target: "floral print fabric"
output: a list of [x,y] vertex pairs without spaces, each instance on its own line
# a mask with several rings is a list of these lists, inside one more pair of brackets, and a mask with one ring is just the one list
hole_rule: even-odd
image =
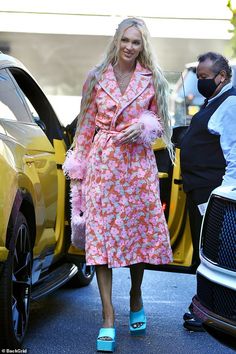
[[[93,92],[93,98],[88,110],[83,118],[75,150],[76,158],[87,165],[82,184],[85,201],[86,235],[86,264],[91,265],[106,264],[110,267],[120,267],[142,262],[153,264],[164,264],[172,261],[172,252],[170,246],[169,234],[159,196],[159,188],[158,173],[154,154],[151,145],[144,144],[140,141],[119,146],[114,143],[114,136],[138,120],[143,111],[149,110],[157,114],[157,110],[151,73],[138,63],[135,71],[126,92],[122,96],[118,86],[111,65],[98,81]],[[101,128],[93,140],[95,126]]]

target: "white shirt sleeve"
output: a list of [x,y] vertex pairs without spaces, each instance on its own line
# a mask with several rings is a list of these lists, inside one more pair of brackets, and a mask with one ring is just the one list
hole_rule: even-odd
[[208,128],[211,134],[220,135],[220,143],[226,163],[226,170],[223,179],[222,185],[236,185],[236,96],[229,96],[219,107],[214,113],[210,119],[208,123]]

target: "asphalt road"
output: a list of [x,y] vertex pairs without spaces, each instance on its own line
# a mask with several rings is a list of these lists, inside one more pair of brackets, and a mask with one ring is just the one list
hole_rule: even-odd
[[[182,316],[195,292],[195,276],[181,274],[150,271],[145,271],[143,286],[143,299],[148,321],[146,337],[131,337],[128,330],[129,299],[128,295],[130,282],[129,269],[122,268],[114,270],[113,300],[116,313],[117,345],[116,354],[127,354],[196,354],[228,354],[236,352],[223,346],[210,337],[207,333],[190,333],[182,328]],[[95,277],[91,284],[87,287],[79,289],[73,289],[65,287],[31,305],[31,317],[27,337],[24,343],[24,348],[30,354],[51,354],[64,353],[95,354],[96,337],[101,323],[101,309]]]

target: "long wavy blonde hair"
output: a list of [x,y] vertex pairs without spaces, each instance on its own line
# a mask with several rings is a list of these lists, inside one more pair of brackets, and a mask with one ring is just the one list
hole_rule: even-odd
[[[75,139],[73,145],[75,144],[75,141],[80,128],[80,125],[84,115],[88,108],[92,98],[92,92],[97,81],[106,70],[110,63],[113,66],[117,64],[119,58],[118,54],[119,54],[120,43],[124,32],[130,27],[134,27],[140,31],[143,44],[143,49],[140,53],[137,59],[142,66],[150,70],[153,75],[153,80],[158,109],[158,115],[160,116],[164,130],[163,135],[163,139],[169,152],[171,160],[174,161],[174,156],[173,145],[171,141],[172,132],[171,125],[171,121],[168,109],[168,105],[169,85],[161,69],[158,64],[151,45],[150,35],[145,23],[141,18],[127,18],[119,24],[114,36],[107,49],[102,62],[95,67],[85,94],[82,100],[80,113],[78,117]],[[94,77],[96,72],[96,78]]]

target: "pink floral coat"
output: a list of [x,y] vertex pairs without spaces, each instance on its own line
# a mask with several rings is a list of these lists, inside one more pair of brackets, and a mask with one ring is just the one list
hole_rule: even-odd
[[[159,196],[159,188],[158,173],[154,154],[150,143],[162,134],[162,127],[157,116],[157,109],[151,72],[137,63],[136,69],[124,94],[122,95],[119,88],[111,65],[98,81],[95,86],[89,108],[83,118],[75,149],[68,154],[64,166],[64,170],[71,179],[81,179],[82,183],[78,182],[72,188],[72,224],[77,222],[79,211],[83,209],[86,222],[86,261],[88,265],[108,264],[109,267],[120,267],[142,262],[153,264],[165,264],[172,261],[172,253],[170,245],[169,234]],[[144,130],[138,141],[120,146],[114,145],[114,137],[132,124],[140,120],[144,125]],[[94,139],[95,127],[100,128]],[[85,96],[88,79],[84,86],[84,94]],[[80,192],[82,188],[82,196]]]

